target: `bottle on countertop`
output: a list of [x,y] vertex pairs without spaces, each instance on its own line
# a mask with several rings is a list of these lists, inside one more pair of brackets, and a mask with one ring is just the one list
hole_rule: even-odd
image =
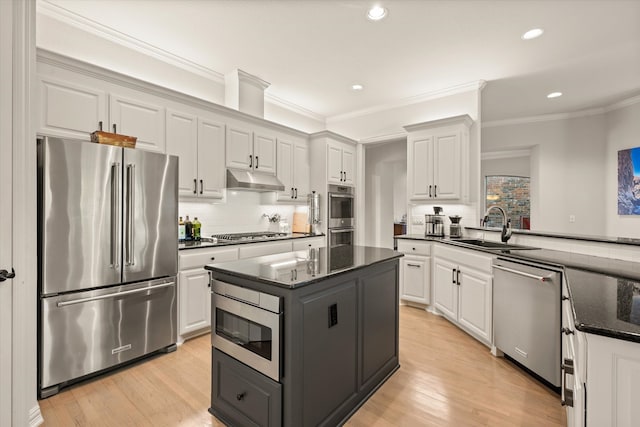
[[185,241],[186,235],[185,223],[184,222],[182,217],[179,217],[178,232],[178,236],[179,242],[181,242]]
[[193,224],[189,219],[189,218],[188,214],[185,218],[185,223],[184,221],[185,227],[185,238],[188,242],[189,241],[193,240]]
[[199,222],[197,217],[195,217],[193,223],[193,236],[194,240],[199,241],[201,240],[201,223]]

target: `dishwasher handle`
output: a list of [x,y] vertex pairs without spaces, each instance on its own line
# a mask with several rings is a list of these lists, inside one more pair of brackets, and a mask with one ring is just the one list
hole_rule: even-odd
[[493,268],[515,274],[534,279],[540,281],[544,282],[551,281],[554,273],[548,276],[542,276],[536,275],[513,269],[498,265],[493,265]]

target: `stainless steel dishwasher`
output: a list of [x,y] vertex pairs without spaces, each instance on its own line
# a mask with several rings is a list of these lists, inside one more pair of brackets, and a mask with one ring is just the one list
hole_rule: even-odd
[[561,359],[561,270],[553,267],[522,261],[509,260],[499,257],[493,261],[494,287],[493,299],[494,315],[494,341],[497,348],[556,387],[560,387],[561,375],[560,367]]

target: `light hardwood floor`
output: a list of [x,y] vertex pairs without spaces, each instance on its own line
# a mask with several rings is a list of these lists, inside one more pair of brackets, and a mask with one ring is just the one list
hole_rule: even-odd
[[[345,425],[353,427],[379,426],[565,426],[566,418],[558,396],[505,359],[492,357],[487,348],[442,318],[418,309],[403,306],[400,310],[400,368],[359,410]],[[206,335],[188,341],[173,353],[162,355],[72,387],[40,403],[46,426],[222,426],[207,410],[210,402],[210,336]]]

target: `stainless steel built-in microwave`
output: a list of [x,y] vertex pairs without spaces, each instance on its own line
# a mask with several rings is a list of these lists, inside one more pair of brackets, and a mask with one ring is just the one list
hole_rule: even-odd
[[355,209],[353,188],[346,186],[330,185],[328,195],[328,228],[339,228],[354,227],[354,213]]

